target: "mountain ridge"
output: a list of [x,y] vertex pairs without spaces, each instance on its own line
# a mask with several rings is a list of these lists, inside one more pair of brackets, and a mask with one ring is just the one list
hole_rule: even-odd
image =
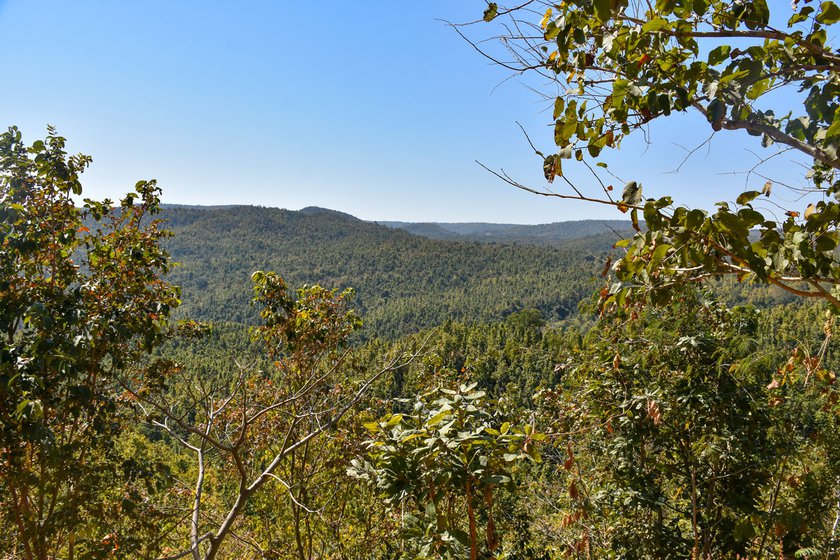
[[632,235],[632,227],[630,221],[618,220],[570,220],[543,224],[522,224],[479,222],[422,222],[378,221],[379,224],[427,237],[439,239],[487,242],[508,242],[556,245],[567,240],[605,234]]

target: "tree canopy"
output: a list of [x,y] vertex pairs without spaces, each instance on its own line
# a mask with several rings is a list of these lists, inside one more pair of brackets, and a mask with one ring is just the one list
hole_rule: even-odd
[[6,525],[14,527],[9,548],[25,558],[45,559],[66,552],[70,557],[105,558],[117,550],[115,527],[124,520],[134,536],[121,544],[130,551],[141,537],[143,525],[154,517],[148,512],[133,516],[147,505],[134,483],[142,475],[138,464],[122,463],[115,442],[127,419],[116,376],[161,344],[166,337],[167,317],[178,304],[179,290],[162,278],[171,265],[159,242],[166,235],[153,216],[158,212],[159,190],[153,181],[140,181],[119,205],[88,200],[79,208],[72,198],[82,193],[79,176],[92,160],[84,155],[67,156],[64,139],[51,130],[46,138],[25,146],[20,131],[13,127],[0,136],[0,342],[0,496],[0,515]]
[[[384,329],[364,339],[356,335],[370,309],[351,310],[351,291],[309,285],[293,291],[277,273],[258,271],[250,274],[256,323],[219,311],[228,321],[209,327],[187,319],[173,326],[170,315],[180,303],[158,211],[160,190],[153,181],[140,181],[120,204],[77,199],[89,156],[69,156],[55,131],[28,146],[14,127],[0,137],[0,539],[0,557],[26,560],[228,558],[287,560],[341,559],[560,558],[837,558],[840,443],[835,315],[803,301],[762,309],[726,306],[690,287],[673,292],[668,304],[602,315],[595,323],[592,303],[565,321],[523,296],[535,285],[549,295],[566,292],[566,285],[521,264],[544,257],[540,265],[579,280],[596,257],[576,248],[560,261],[548,250],[512,245],[502,254],[489,245],[431,242],[369,224],[299,219],[293,212],[272,224],[248,218],[275,216],[257,209],[213,213],[219,240],[193,244],[197,255],[227,262],[221,269],[181,266],[196,285],[195,297],[213,274],[225,281],[255,265],[244,251],[278,251],[278,266],[294,273],[296,263],[336,267],[323,279],[360,278],[364,267],[342,269],[338,255],[349,261],[368,260],[371,273],[390,265],[408,293],[421,289],[432,302],[474,278],[515,271],[508,284],[489,281],[485,292],[498,299],[463,309],[464,316],[404,315],[414,332],[429,321],[438,326],[400,338]],[[414,255],[395,264],[391,252],[370,249],[398,240]],[[368,281],[365,288],[387,301],[397,284]],[[281,225],[288,244],[274,243]],[[196,214],[174,213],[174,224]],[[446,272],[453,280],[428,283]]]
[[[561,181],[564,187],[553,190],[524,185],[503,173],[496,174],[516,186],[542,195],[610,204],[630,214],[638,233],[634,239],[622,244],[626,252],[613,268],[618,281],[602,294],[602,305],[622,304],[628,295],[640,295],[649,300],[661,300],[677,284],[725,274],[772,284],[800,296],[827,300],[840,310],[840,267],[834,252],[838,244],[840,143],[840,57],[834,44],[840,8],[833,0],[816,5],[796,0],[791,5],[756,1],[686,0],[571,0],[557,3],[532,1],[509,9],[489,2],[484,21],[505,20],[500,36],[510,57],[493,60],[518,73],[538,73],[565,92],[554,99],[554,149],[540,154],[547,182]],[[615,189],[603,158],[606,149],[618,149],[626,137],[646,132],[650,123],[686,112],[698,112],[709,122],[710,132],[737,131],[759,138],[769,158],[786,151],[799,152],[810,162],[803,188],[796,188],[802,207],[784,201],[771,177],[758,188],[738,194],[735,203],[719,202],[715,212],[675,205],[672,197],[645,199],[640,176]],[[594,189],[575,184],[564,175],[564,160],[575,160],[592,170]]]

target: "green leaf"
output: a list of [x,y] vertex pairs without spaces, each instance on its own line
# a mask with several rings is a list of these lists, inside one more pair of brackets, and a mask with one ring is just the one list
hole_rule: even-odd
[[763,80],[760,80],[747,90],[747,98],[753,100],[757,99],[769,89],[771,82],[768,78]]
[[505,484],[511,480],[510,477],[503,475],[492,475],[485,480],[489,484],[498,485]]
[[613,98],[623,98],[627,92],[629,88],[630,84],[629,80],[625,79],[616,79],[613,83]]
[[598,19],[604,22],[608,21],[612,16],[612,4],[610,0],[593,0],[593,5],[595,9],[595,13]]
[[661,244],[656,246],[651,256],[651,266],[657,266],[664,259],[670,249],[672,248],[671,245],[665,244]]
[[492,2],[488,4],[488,8],[484,11],[483,15],[483,19],[485,22],[489,22],[496,18],[498,14],[498,8],[497,3]]
[[553,114],[553,118],[556,120],[562,115],[565,107],[565,102],[563,98],[558,96],[555,101]]
[[769,23],[770,13],[766,0],[752,0],[749,4],[751,13],[749,17],[745,22],[748,28],[755,29],[761,26],[765,26]]
[[15,416],[17,419],[21,419],[26,411],[33,402],[27,399],[23,399],[18,405],[15,410]]
[[368,431],[375,432],[373,433],[380,431],[381,428],[379,423],[377,422],[365,422],[367,423],[363,423],[363,427],[365,427]]
[[691,230],[694,230],[698,228],[702,225],[706,218],[706,213],[702,210],[696,208],[688,213],[685,218],[685,227]]
[[827,37],[825,29],[819,29],[813,33],[807,38],[811,44],[815,44],[821,47],[824,47]]
[[743,205],[747,204],[756,198],[761,194],[759,191],[746,191],[737,197],[736,201],[738,205]]
[[659,31],[661,29],[669,25],[669,20],[659,17],[655,17],[657,18],[652,19],[645,23],[642,27],[642,31],[646,33]]
[[817,251],[821,252],[825,252],[832,251],[838,246],[838,232],[829,232],[831,233],[826,233],[820,236],[816,239],[815,247]]
[[840,9],[835,2],[827,1],[820,4],[820,11],[816,18],[819,23],[830,25],[840,21]]
[[445,418],[450,415],[450,410],[442,410],[433,416],[425,423],[427,427],[432,427],[438,424]]
[[826,138],[830,138],[835,136],[840,135],[840,107],[838,107],[834,114],[832,123],[831,124],[826,131]]
[[791,27],[798,23],[802,22],[807,20],[809,15],[815,10],[811,7],[807,6],[802,8],[799,12],[793,14],[788,21],[788,26]]
[[724,73],[720,79],[719,82],[720,85],[724,85],[734,80],[738,80],[746,77],[750,74],[750,70],[745,69],[729,73]]
[[739,210],[737,215],[741,218],[748,228],[751,228],[755,226],[764,222],[764,216],[750,207]]

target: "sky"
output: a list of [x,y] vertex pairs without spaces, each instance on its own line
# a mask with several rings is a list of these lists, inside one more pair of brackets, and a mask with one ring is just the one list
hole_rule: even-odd
[[[515,76],[483,58],[441,20],[464,23],[481,17],[485,2],[475,0],[317,2],[150,0],[140,2],[41,0],[0,0],[0,56],[4,78],[0,90],[0,127],[18,125],[29,143],[44,136],[49,123],[67,138],[70,151],[93,155],[93,166],[84,174],[85,197],[117,199],[141,179],[158,179],[166,204],[248,204],[295,209],[314,205],[340,210],[368,220],[540,223],[577,219],[624,217],[612,208],[535,196],[511,187],[479,166],[477,160],[539,190],[547,186],[538,160],[516,123],[521,123],[538,147],[552,149],[551,107],[532,88],[552,94],[557,87]],[[686,149],[699,144],[710,134],[709,125],[694,115],[669,120],[650,131],[652,142],[626,141],[619,153],[610,154],[610,166],[622,180],[639,180],[649,196],[672,195],[678,203],[709,208],[717,200],[733,200],[742,190],[759,189],[765,180],[740,173],[753,166],[761,149],[757,139],[735,133],[720,135],[673,174]],[[801,185],[801,167],[781,157],[766,170]],[[482,23],[465,31],[477,42],[492,35],[497,29]],[[564,167],[578,185],[593,185],[588,173]]]

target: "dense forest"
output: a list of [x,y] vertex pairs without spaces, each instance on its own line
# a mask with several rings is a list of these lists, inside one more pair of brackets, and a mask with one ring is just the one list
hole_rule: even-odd
[[734,281],[683,288],[664,305],[632,304],[607,312],[602,307],[615,240],[574,223],[564,243],[484,243],[431,239],[321,209],[298,212],[259,207],[160,208],[156,183],[142,182],[121,203],[72,201],[87,159],[65,156],[63,138],[53,135],[28,147],[12,128],[1,144],[9,170],[4,183],[2,418],[2,551],[7,558],[535,558],[836,557],[840,447],[834,316],[820,305],[781,299]]
[[[298,211],[252,206],[163,206],[157,181],[141,180],[120,201],[85,199],[81,178],[92,159],[68,154],[66,140],[53,128],[32,143],[14,125],[0,135],[0,555],[9,560],[201,559],[305,560],[840,559],[840,351],[835,336],[840,308],[840,63],[831,26],[840,22],[838,4],[793,1],[784,23],[766,2],[572,0],[505,7],[489,1],[480,20],[452,28],[478,52],[520,77],[536,73],[546,87],[554,147],[540,151],[522,127],[550,188],[526,186],[502,170],[485,170],[532,196],[607,205],[628,220],[519,226],[509,224],[366,222],[342,212],[313,207]],[[713,131],[744,131],[773,152],[748,171],[764,182],[708,209],[678,205],[670,195],[646,199],[641,182],[620,180],[604,156],[634,133],[649,141],[649,122],[691,112]],[[761,164],[791,150],[807,160],[801,187],[762,176]],[[495,58],[488,41],[472,41],[468,26],[491,24],[508,58]],[[794,111],[758,108],[784,97],[779,90],[795,91]],[[578,184],[564,170],[577,163],[590,172],[588,185]]]
[[353,306],[364,314],[367,334],[392,338],[453,320],[489,321],[526,308],[538,308],[548,321],[558,321],[576,314],[579,301],[592,292],[612,246],[620,238],[603,227],[600,235],[591,236],[593,225],[575,235],[576,226],[567,227],[569,239],[561,248],[528,245],[461,243],[429,239],[359,220],[346,214],[318,209],[295,211],[244,206],[231,208],[166,208],[162,215],[175,235],[164,245],[178,264],[169,278],[183,289],[183,314],[199,319],[253,324],[255,317],[249,308],[251,271],[258,270],[279,270],[291,286],[318,284],[343,289],[351,287],[357,292]]

